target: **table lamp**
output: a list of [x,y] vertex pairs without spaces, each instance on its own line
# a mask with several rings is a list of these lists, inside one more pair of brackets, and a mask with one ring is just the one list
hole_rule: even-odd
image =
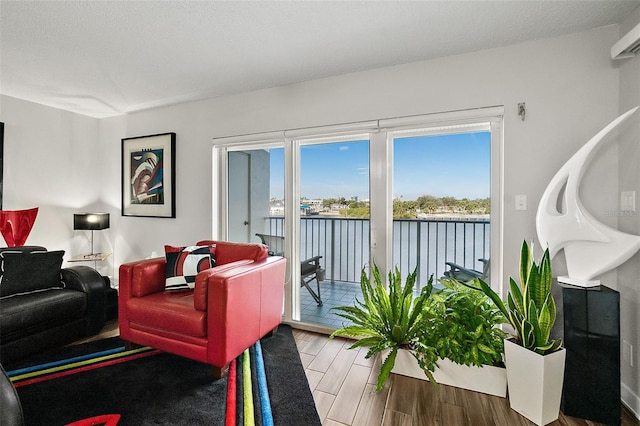
[[77,214],[74,214],[74,230],[91,230],[91,252],[89,256],[95,255],[94,250],[94,240],[93,231],[97,230],[101,230],[109,228],[109,213],[81,213]]

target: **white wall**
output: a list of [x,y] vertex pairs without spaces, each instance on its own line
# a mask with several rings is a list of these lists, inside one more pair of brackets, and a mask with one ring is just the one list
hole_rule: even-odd
[[[8,204],[52,203],[49,198],[59,199],[53,207],[64,212],[42,217],[29,243],[51,242],[50,246],[69,245],[62,234],[73,236],[69,225],[55,241],[45,238],[42,229],[59,226],[59,217],[71,217],[71,211],[65,210],[77,193],[91,192],[77,202],[78,207],[95,203],[112,213],[112,226],[108,235],[114,270],[124,262],[161,254],[165,243],[184,244],[209,237],[212,233],[211,192],[211,139],[216,137],[499,105],[505,106],[504,137],[504,251],[505,276],[516,275],[520,243],[535,238],[535,212],[541,194],[554,173],[583,144],[618,115],[623,103],[618,68],[609,58],[609,48],[619,37],[619,27],[611,26],[582,33],[456,56],[357,73],[248,93],[153,109],[97,122],[42,107],[24,109],[19,101],[4,101],[1,118],[10,127],[35,127],[40,135],[60,127],[70,134],[75,121],[83,123],[82,133],[101,141],[94,151],[104,163],[95,169],[100,171],[99,192],[76,183],[69,175],[88,176],[92,168],[83,166],[79,171],[58,170],[58,164],[41,164],[49,174],[61,173],[68,184],[56,187],[46,193],[37,191],[37,181],[26,176],[28,184],[4,188]],[[120,138],[176,131],[177,137],[177,217],[173,219],[120,217]],[[618,187],[638,177],[627,176],[623,170],[640,162],[639,153],[627,142],[623,148],[614,142],[603,148],[585,175],[581,197],[587,208],[598,220],[615,227],[619,221],[607,213],[618,208]],[[637,287],[637,267],[624,265],[625,279],[636,280],[635,285],[623,292],[627,320],[623,333],[630,334],[632,318],[638,324]],[[13,129],[6,132],[5,145],[12,139],[35,150],[47,149],[47,141],[25,130]],[[52,157],[65,164],[72,148],[81,143],[59,135]],[[623,371],[623,380],[633,398],[639,395],[636,369]],[[14,168],[28,167],[26,156],[14,150],[6,153],[6,163],[14,162]],[[514,211],[515,194],[527,194],[529,211]],[[517,115],[518,102],[526,102],[527,114],[524,123]],[[565,269],[562,257],[554,260],[554,274],[561,274]],[[615,285],[618,274],[614,271],[602,277],[604,283]],[[626,228],[638,231],[640,218],[630,218]],[[638,88],[637,77],[630,77],[628,85]],[[620,73],[638,75],[637,71],[621,69]],[[54,117],[59,114],[68,124],[60,124]],[[623,102],[639,103],[637,96]],[[634,293],[631,304],[626,293]],[[637,342],[637,328],[633,335]]]
[[[634,410],[636,414],[640,415],[640,339],[640,253],[637,253],[634,257],[618,268],[618,281],[614,287],[621,293],[621,340],[630,343],[633,348],[633,366],[622,358],[621,362],[621,374],[623,378],[622,395],[623,400]],[[636,118],[634,122],[629,125],[622,131],[619,146],[619,191],[636,191],[636,212],[628,212],[629,216],[619,216],[619,230],[640,236],[640,169],[638,165],[640,157],[640,119]],[[640,55],[632,59],[621,60],[617,65],[620,71],[620,103],[619,112],[623,113],[633,107],[640,105]],[[636,25],[640,24],[640,9],[638,9],[622,23],[620,30],[621,37]]]
[[[505,105],[505,262],[507,275],[515,275],[521,241],[534,239],[535,207],[547,183],[555,172],[581,145],[618,115],[618,71],[609,58],[609,47],[618,37],[618,27],[612,26],[578,34],[440,59],[352,74],[232,96],[189,103],[130,114],[114,124],[124,130],[124,137],[171,131],[177,132],[178,216],[175,220],[122,218],[120,234],[148,241],[140,250],[120,251],[120,261],[138,258],[159,250],[163,241],[187,242],[210,234],[212,218],[206,208],[210,205],[210,167],[211,139],[217,137],[285,129],[498,105]],[[617,205],[617,145],[610,144],[592,165],[585,177],[585,187],[595,187],[583,193],[583,200],[599,220],[615,226],[618,219],[606,216],[606,212]],[[528,194],[530,210],[522,212],[514,210],[514,194]],[[517,102],[527,103],[527,118],[523,123],[517,115]],[[160,234],[148,235],[150,228],[159,222],[164,225]],[[558,263],[558,273],[564,267]]]
[[[0,120],[5,123],[4,142],[3,210],[14,210],[38,207],[39,212],[26,244],[41,245],[51,249],[61,249],[66,251],[65,259],[77,254],[90,253],[90,234],[86,231],[73,231],[73,213],[96,209],[100,204],[101,193],[100,189],[104,176],[101,172],[99,158],[95,153],[99,143],[99,120],[9,97],[1,96],[0,101]],[[96,233],[95,242],[99,243],[100,236]]]

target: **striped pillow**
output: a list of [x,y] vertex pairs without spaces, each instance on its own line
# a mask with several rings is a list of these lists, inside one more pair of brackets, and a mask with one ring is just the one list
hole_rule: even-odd
[[193,289],[195,285],[195,277],[200,272],[215,266],[215,245],[203,246],[196,246],[176,247],[165,244],[166,268],[166,275],[165,290],[180,290]]

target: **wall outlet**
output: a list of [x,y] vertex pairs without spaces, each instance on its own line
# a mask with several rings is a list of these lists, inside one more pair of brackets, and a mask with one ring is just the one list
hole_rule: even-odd
[[515,210],[523,211],[527,210],[527,196],[525,195],[516,195],[515,198]]
[[636,212],[636,191],[621,191],[620,210],[623,211],[631,211]]
[[628,341],[624,340],[623,343],[622,353],[623,361],[630,365],[631,366],[633,366],[633,347]]

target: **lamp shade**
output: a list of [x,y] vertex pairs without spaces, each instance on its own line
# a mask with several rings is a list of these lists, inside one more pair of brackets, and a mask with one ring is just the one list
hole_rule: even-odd
[[81,213],[77,214],[74,214],[74,230],[100,230],[109,228],[110,225],[109,220],[109,213]]

